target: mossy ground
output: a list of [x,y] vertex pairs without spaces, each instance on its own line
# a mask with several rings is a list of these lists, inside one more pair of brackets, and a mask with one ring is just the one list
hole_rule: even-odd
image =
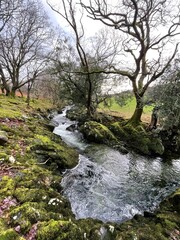
[[[75,150],[68,147],[62,142],[60,138],[51,133],[46,126],[47,121],[41,117],[46,115],[47,110],[53,107],[50,103],[44,100],[31,102],[31,107],[27,108],[25,100],[20,98],[8,98],[0,95],[0,130],[8,132],[8,141],[4,146],[0,146],[0,240],[76,240],[86,239],[95,240],[121,239],[125,240],[132,239],[179,239],[180,224],[179,213],[179,199],[180,193],[177,192],[164,202],[155,216],[148,218],[140,216],[128,222],[122,224],[102,223],[101,221],[89,219],[76,220],[70,208],[70,204],[62,194],[62,190],[60,183],[62,178],[61,171],[66,168],[70,168],[76,165],[78,156]],[[101,130],[107,130],[102,127]]]
[[[11,98],[0,96],[0,130],[6,131],[8,137],[8,141],[4,146],[0,146],[0,214],[1,218],[0,231],[0,239],[28,239],[27,237],[31,232],[33,225],[42,222],[48,222],[51,220],[58,221],[63,219],[63,221],[68,221],[75,218],[70,209],[70,204],[60,193],[62,189],[60,185],[61,177],[60,173],[63,169],[74,167],[78,162],[78,155],[76,151],[70,148],[62,142],[60,138],[51,133],[46,127],[47,120],[43,117],[47,115],[47,111],[54,107],[47,101],[32,101],[29,108],[23,98]],[[40,155],[38,151],[42,151]]]

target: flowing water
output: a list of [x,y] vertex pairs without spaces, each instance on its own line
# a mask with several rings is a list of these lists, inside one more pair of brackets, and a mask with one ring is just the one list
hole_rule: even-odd
[[166,196],[173,192],[176,188],[180,187],[180,160],[165,161],[160,158],[150,158],[131,153],[124,155],[113,149],[104,145],[96,144],[88,144],[83,140],[82,136],[78,131],[72,132],[66,130],[67,127],[76,123],[69,120],[65,117],[66,110],[61,114],[56,116],[54,120],[59,122],[59,126],[55,128],[54,133],[61,136],[62,139],[68,144],[80,150],[79,163],[74,169],[67,170],[62,181],[62,185],[64,189],[64,194],[67,196],[71,203],[72,210],[76,216],[77,219],[89,217],[99,219],[105,222],[109,221],[114,222],[121,222],[131,218],[136,214],[143,214],[144,211],[153,211]]

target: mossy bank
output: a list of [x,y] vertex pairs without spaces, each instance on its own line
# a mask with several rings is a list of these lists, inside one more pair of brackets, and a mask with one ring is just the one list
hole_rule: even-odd
[[[122,224],[104,223],[100,221],[91,219],[76,220],[71,210],[70,204],[67,199],[63,196],[60,183],[62,178],[62,173],[65,169],[74,167],[78,162],[78,153],[61,141],[60,137],[56,136],[49,130],[48,123],[47,113],[50,113],[53,106],[45,100],[41,101],[35,100],[31,102],[31,107],[27,107],[24,99],[20,98],[15,99],[2,96],[0,98],[0,138],[2,139],[0,147],[0,240],[71,240],[88,239],[92,240],[109,239],[178,239],[180,228],[180,192],[176,192],[160,205],[161,207],[156,214],[150,214],[146,213],[145,217],[141,216],[137,216],[132,220]],[[117,139],[105,128],[103,128],[110,140],[116,141]]]

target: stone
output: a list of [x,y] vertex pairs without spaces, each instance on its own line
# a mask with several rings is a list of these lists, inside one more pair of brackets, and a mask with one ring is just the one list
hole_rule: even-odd
[[73,132],[77,129],[77,125],[75,124],[74,124],[70,125],[70,126],[65,129],[72,132]]
[[85,124],[80,127],[80,131],[82,132],[86,139],[90,141],[90,142],[101,143],[107,143],[107,142],[112,140],[115,141],[117,140],[114,135],[105,125],[98,123],[94,121],[88,121],[90,122],[85,122]]
[[4,131],[0,131],[0,145],[5,145],[8,141],[8,137],[6,132]]
[[13,164],[13,162],[14,164],[16,160],[15,159],[15,158],[12,156],[9,157],[9,162]]

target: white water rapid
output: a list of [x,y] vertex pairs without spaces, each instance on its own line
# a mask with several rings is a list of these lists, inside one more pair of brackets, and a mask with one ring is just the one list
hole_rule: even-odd
[[59,126],[55,128],[54,133],[61,136],[64,141],[71,146],[80,150],[79,163],[74,169],[67,170],[61,183],[64,189],[64,193],[71,203],[72,210],[76,216],[77,219],[89,217],[99,219],[105,222],[121,222],[131,218],[136,214],[143,214],[144,211],[153,211],[165,197],[171,193],[180,186],[180,159],[177,160],[165,161],[160,158],[150,158],[131,153],[124,155],[113,149],[100,144],[87,144],[83,139],[81,134],[77,131],[71,132],[65,129],[69,126],[76,123],[66,118],[66,108],[63,113],[55,117],[54,121],[59,122]]

